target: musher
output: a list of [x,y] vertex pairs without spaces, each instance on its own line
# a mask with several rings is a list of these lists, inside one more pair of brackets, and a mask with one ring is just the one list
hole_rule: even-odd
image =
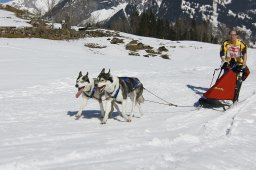
[[243,70],[242,80],[244,81],[248,76],[250,73],[250,72],[247,66],[247,45],[241,40],[238,37],[237,31],[233,30],[232,29],[229,33],[229,39],[223,42],[220,51],[220,55],[222,66],[225,72],[229,70],[231,68],[236,65],[241,67]]

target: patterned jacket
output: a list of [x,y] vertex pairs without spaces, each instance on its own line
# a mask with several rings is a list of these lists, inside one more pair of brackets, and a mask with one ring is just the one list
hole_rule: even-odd
[[231,61],[232,58],[235,62],[242,64],[243,62],[243,58],[244,56],[247,52],[247,46],[243,41],[238,38],[237,37],[235,45],[232,44],[231,40],[228,40],[224,41],[221,47],[220,52],[220,57],[225,56],[226,61]]

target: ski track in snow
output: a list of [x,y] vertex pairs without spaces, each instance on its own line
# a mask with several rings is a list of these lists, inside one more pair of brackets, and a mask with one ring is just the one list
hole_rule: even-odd
[[[193,106],[200,96],[208,87],[211,79],[214,66],[219,64],[214,53],[218,54],[219,46],[195,42],[174,42],[124,34],[124,36],[139,39],[144,43],[154,46],[166,45],[171,54],[171,60],[165,60],[158,58],[151,58],[137,57],[134,63],[134,56],[129,56],[122,45],[112,45],[104,38],[90,38],[68,42],[33,39],[1,39],[0,47],[4,57],[0,65],[1,69],[0,78],[7,81],[0,85],[0,112],[2,116],[0,123],[0,166],[0,170],[75,169],[134,169],[138,170],[147,169],[157,170],[162,169],[194,170],[201,169],[208,170],[231,169],[244,170],[256,168],[255,162],[252,160],[256,157],[255,146],[256,141],[253,136],[255,129],[254,125],[256,120],[255,105],[256,100],[254,87],[256,83],[253,79],[255,69],[251,69],[251,75],[241,88],[241,102],[225,112],[221,112],[208,109],[197,109],[193,107],[172,107],[145,102],[142,107],[144,115],[141,119],[136,112],[131,124],[124,121],[115,111],[113,119],[109,119],[106,125],[101,125],[99,118],[99,107],[96,101],[90,100],[83,112],[83,117],[79,120],[74,120],[74,116],[80,105],[81,99],[75,99],[75,81],[79,71],[89,71],[89,76],[96,77],[103,67],[110,68],[114,75],[123,76],[127,75],[139,77],[146,88],[172,103],[188,106]],[[92,43],[98,42],[109,45],[105,50],[94,50],[88,49],[83,46],[87,42]],[[157,101],[158,100],[145,91],[143,96],[147,99]],[[20,50],[24,51],[21,55],[22,59],[19,58]],[[253,56],[255,52],[250,51],[249,56]],[[255,65],[254,60],[250,57],[251,63]],[[178,46],[174,50],[171,46]],[[131,106],[128,102],[128,111]]]

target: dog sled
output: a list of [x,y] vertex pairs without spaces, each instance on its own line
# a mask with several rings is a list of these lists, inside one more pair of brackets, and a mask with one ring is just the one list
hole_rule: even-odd
[[[231,107],[234,103],[238,102],[239,95],[241,87],[243,82],[247,77],[250,73],[249,69],[248,68],[244,68],[240,65],[236,64],[234,64],[231,66],[224,64],[221,68],[217,79],[214,85],[207,90],[199,100],[199,106],[205,108],[210,108],[214,109],[219,108],[223,108],[224,111]],[[223,71],[225,72],[220,76],[222,72]]]

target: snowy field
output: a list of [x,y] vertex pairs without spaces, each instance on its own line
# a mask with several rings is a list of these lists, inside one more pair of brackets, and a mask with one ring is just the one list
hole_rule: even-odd
[[[138,119],[139,113],[129,124],[123,120],[116,112],[113,119],[109,119],[106,125],[101,125],[99,118],[99,107],[96,101],[90,100],[80,120],[74,120],[74,115],[78,110],[81,100],[74,97],[77,90],[74,86],[79,71],[88,72],[91,77],[97,77],[102,68],[111,69],[112,74],[118,76],[137,76],[143,83],[145,88],[155,93],[164,99],[182,106],[193,106],[205,90],[209,87],[214,69],[219,67],[220,62],[218,56],[220,46],[195,42],[176,42],[140,37],[124,34],[128,38],[137,39],[144,43],[157,47],[164,45],[169,49],[171,60],[164,60],[159,57],[149,58],[138,56],[129,56],[123,45],[112,45],[106,38],[88,38],[75,41],[53,41],[37,39],[0,39],[0,48],[1,52],[0,63],[0,109],[1,118],[0,123],[0,169],[5,170],[18,169],[22,170],[33,169],[107,169],[111,170],[128,169],[143,169],[214,170],[241,170],[256,169],[256,141],[255,137],[256,131],[255,122],[256,118],[255,71],[255,50],[251,49],[248,50],[249,59],[248,64],[251,69],[251,76],[244,82],[240,96],[241,102],[226,112],[204,109],[198,110],[194,107],[172,107],[146,102],[142,106],[144,116]],[[84,46],[85,43],[96,43],[108,46],[103,49],[90,49]],[[160,101],[145,90],[144,97],[149,100]]]
[[[256,81],[255,76],[256,54],[255,49],[248,49],[248,65],[252,73],[243,84],[240,95],[240,102],[232,108],[225,112],[208,109],[198,109],[193,106],[210,85],[214,69],[220,67],[219,50],[220,46],[211,44],[188,41],[178,42],[122,34],[125,38],[126,43],[134,39],[157,48],[164,45],[169,51],[171,59],[167,60],[157,57],[129,56],[124,44],[118,45],[110,44],[106,37],[100,38],[89,38],[72,41],[54,41],[39,39],[10,39],[0,38],[0,136],[0,170],[7,170],[110,170],[249,170],[256,170],[256,97],[255,93]],[[74,98],[76,93],[75,82],[79,71],[88,72],[90,77],[96,77],[103,68],[110,69],[113,76],[136,76],[141,80],[145,88],[151,91],[167,101],[186,107],[171,107],[146,101],[142,106],[144,116],[140,118],[138,112],[130,123],[126,122],[115,112],[113,118],[108,120],[106,125],[100,124],[99,116],[100,110],[97,101],[90,100],[80,120],[75,120],[74,116],[80,107],[81,99]],[[92,49],[84,46],[85,43],[95,43],[108,46],[102,49]],[[162,102],[145,90],[144,95],[145,99]]]

